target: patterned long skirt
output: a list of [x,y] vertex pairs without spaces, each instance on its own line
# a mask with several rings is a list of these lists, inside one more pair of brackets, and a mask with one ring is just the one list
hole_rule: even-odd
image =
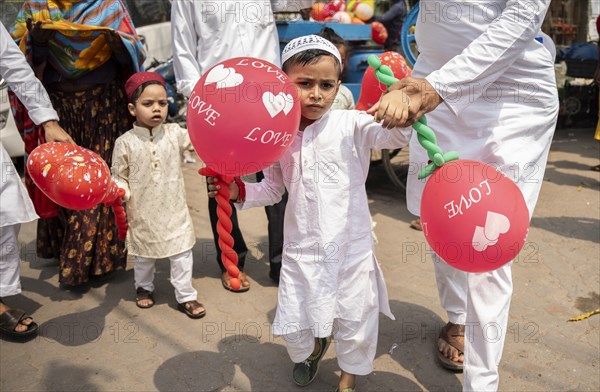
[[[57,258],[59,262],[59,282],[71,286],[80,285],[87,282],[89,278],[103,275],[126,266],[126,256],[125,242],[117,239],[117,230],[112,209],[101,204],[89,210],[77,211],[61,208],[58,217],[38,220],[37,231],[37,255],[46,258]],[[130,129],[126,98],[122,82],[114,82],[110,84],[101,85],[89,90],[72,93],[49,90],[50,99],[60,118],[60,124],[71,136],[78,145],[89,149],[99,154],[110,167],[115,139]]]

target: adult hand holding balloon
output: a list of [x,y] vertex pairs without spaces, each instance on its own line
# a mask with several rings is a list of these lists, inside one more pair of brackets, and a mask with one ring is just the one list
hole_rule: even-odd
[[[419,142],[427,152],[431,162],[419,172],[418,178],[422,179],[431,175],[424,189],[421,201],[421,222],[427,242],[442,259],[451,266],[463,271],[480,273],[494,270],[513,260],[523,247],[529,226],[529,215],[526,203],[516,184],[499,170],[485,163],[469,160],[458,160],[458,153],[452,152],[444,153],[437,144],[435,134],[427,124],[424,116],[414,126]],[[389,86],[399,80],[394,78],[390,68],[382,64],[376,56],[372,55],[368,60],[379,80]]]
[[216,200],[218,204],[217,212],[219,219],[217,226],[223,263],[231,278],[229,286],[236,291],[240,286],[237,264],[237,254],[233,249],[233,238],[230,234],[232,227],[228,185],[233,181],[233,177],[255,173],[274,164],[288,148],[296,136],[300,120],[300,107],[295,86],[291,84],[283,71],[276,66],[266,61],[248,57],[241,57],[227,60],[217,64],[207,71],[196,85],[190,97],[187,112],[187,127],[194,148],[207,167],[200,170],[200,174],[215,177],[215,183],[221,185]]
[[120,239],[124,239],[127,231],[127,224],[125,211],[120,201],[125,192],[118,187],[111,177],[109,168],[105,161],[97,154],[92,151],[73,144],[52,142],[43,144],[35,148],[28,157],[27,164],[27,169],[33,181],[42,192],[58,205],[73,210],[84,210],[92,208],[101,203],[112,205]]

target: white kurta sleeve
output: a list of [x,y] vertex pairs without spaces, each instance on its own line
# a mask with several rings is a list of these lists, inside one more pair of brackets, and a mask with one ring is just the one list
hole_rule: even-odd
[[261,181],[257,183],[245,183],[246,195],[245,202],[235,204],[238,209],[245,209],[273,205],[281,201],[282,197],[285,192],[285,184],[284,184],[282,171],[279,162],[278,162],[263,171],[265,178]]
[[380,124],[374,121],[374,117],[364,112],[357,112],[355,139],[357,144],[363,146],[373,149],[391,149],[402,148],[408,145],[412,129],[410,128],[400,128],[386,129],[382,128]]
[[33,71],[27,62],[25,57],[19,48],[15,43],[3,24],[0,24],[0,74],[12,90],[27,109],[29,116],[34,123],[38,125],[50,120],[58,120],[59,118],[57,113],[53,108],[47,92],[42,84],[35,76]]
[[457,115],[483,94],[489,85],[496,81],[534,39],[542,25],[550,0],[508,0],[506,6],[499,17],[489,25],[486,30],[457,56],[450,60],[440,69],[431,73],[426,78],[444,100],[446,104],[453,113]]
[[173,51],[173,63],[177,86],[178,91],[188,98],[190,96],[196,83],[201,78],[200,67],[197,58],[197,43],[198,39],[195,30],[193,0],[175,0],[172,2],[171,15],[171,27]]
[[113,178],[119,187],[125,190],[124,201],[128,201],[131,196],[131,190],[129,184],[130,165],[128,151],[125,141],[122,138],[118,138],[115,142],[113,150],[111,172]]

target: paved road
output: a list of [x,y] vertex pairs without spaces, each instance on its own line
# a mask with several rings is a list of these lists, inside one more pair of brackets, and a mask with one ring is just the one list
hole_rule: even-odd
[[[192,320],[176,310],[174,295],[168,280],[168,261],[157,264],[156,285],[157,305],[149,310],[138,309],[134,303],[133,275],[131,265],[109,278],[95,281],[84,287],[69,290],[59,287],[56,261],[36,258],[34,243],[35,224],[24,225],[21,233],[23,294],[9,299],[9,303],[29,310],[41,324],[41,336],[25,344],[0,341],[0,391],[157,391],[276,391],[301,390],[290,382],[291,366],[282,339],[271,336],[268,324],[273,320],[277,291],[267,277],[265,213],[260,209],[242,212],[240,220],[252,253],[246,269],[252,279],[252,290],[242,295],[222,290],[208,223],[204,186],[195,172],[199,164],[185,166],[189,202],[198,240],[194,250],[194,284],[209,312],[203,320]],[[600,162],[599,143],[592,139],[592,129],[559,130],[552,150],[544,185],[526,246],[513,268],[515,286],[507,339],[502,366],[501,391],[595,391],[600,390],[600,314],[574,324],[566,321],[569,317],[600,307],[600,174],[588,169]],[[460,390],[462,376],[446,372],[434,362],[434,343],[445,318],[438,301],[431,261],[427,255],[422,234],[407,227],[412,218],[406,210],[404,196],[396,193],[380,167],[373,167],[367,186],[378,239],[377,254],[384,271],[396,322],[382,317],[374,374],[359,379],[358,388],[363,391]],[[334,350],[328,351],[316,381],[303,391],[333,391],[338,378]]]

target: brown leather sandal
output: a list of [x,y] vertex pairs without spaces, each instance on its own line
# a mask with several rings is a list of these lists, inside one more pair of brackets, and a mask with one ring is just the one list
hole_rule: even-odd
[[[193,319],[198,319],[203,317],[206,315],[206,311],[203,305],[195,300],[184,302],[178,304],[178,309],[184,313],[189,317]],[[200,308],[204,310],[198,313],[194,313],[194,311]]]
[[[10,338],[19,339],[37,335],[39,325],[32,321],[28,324],[24,324],[23,321],[32,318],[20,309],[13,308],[5,311],[0,314],[0,333]],[[18,332],[14,329],[20,324],[28,327],[25,331]]]
[[[155,305],[154,304],[153,292],[146,290],[139,286],[136,290],[136,304],[139,308],[146,309],[150,308]],[[149,304],[145,305],[141,304],[141,301],[145,301],[143,300],[148,300],[152,301]]]
[[[459,342],[455,337],[464,337],[465,327],[466,326],[449,322],[440,331],[439,339],[441,339],[459,352],[459,355],[464,353],[464,343]],[[445,356],[444,353],[439,350],[439,347],[436,342],[437,357],[442,366],[452,371],[461,372],[463,371],[463,362],[455,361]]]

